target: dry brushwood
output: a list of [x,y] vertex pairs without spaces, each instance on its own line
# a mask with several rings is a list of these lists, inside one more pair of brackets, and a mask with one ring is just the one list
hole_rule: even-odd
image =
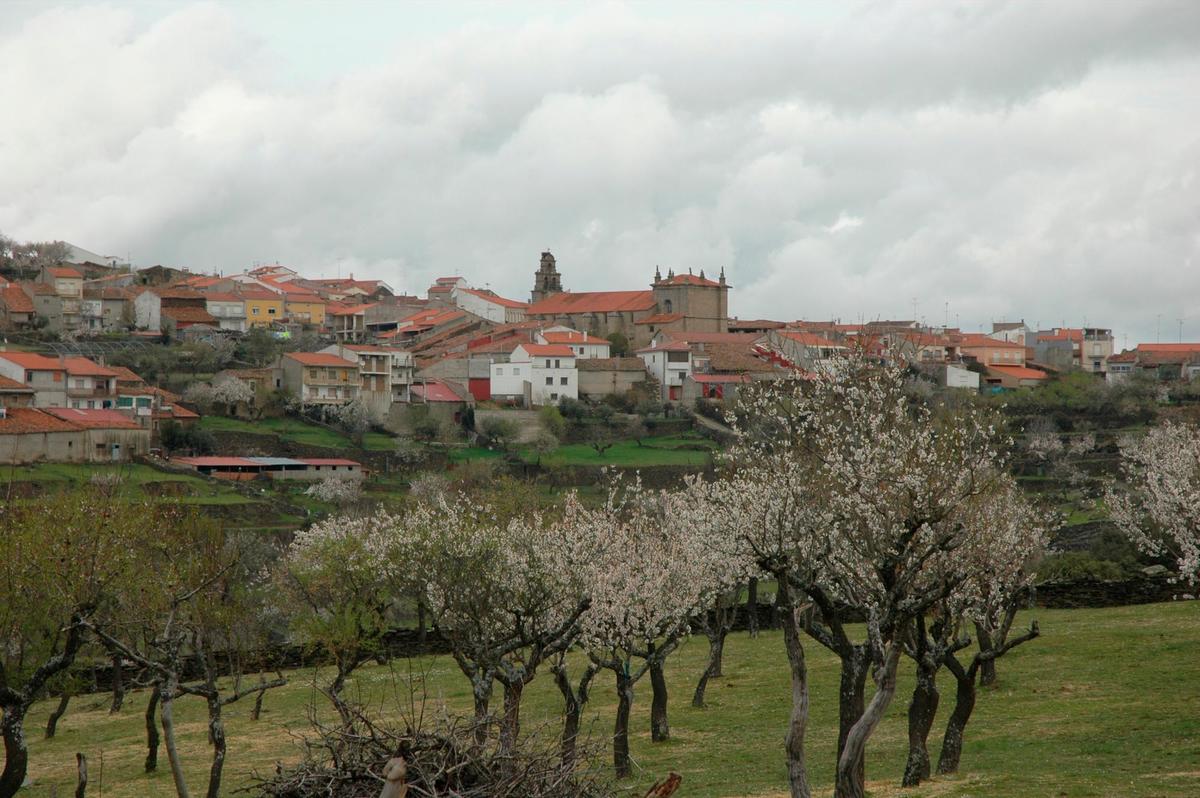
[[501,755],[491,726],[482,745],[477,744],[475,722],[458,719],[437,719],[432,730],[386,728],[359,714],[351,726],[316,727],[316,737],[306,740],[307,754],[300,764],[257,779],[243,791],[265,798],[378,798],[402,757],[408,798],[612,798],[613,794],[603,776],[582,767],[564,771],[556,744],[540,747],[524,740],[511,755]]
[[661,782],[656,782],[647,792],[643,798],[669,798],[674,795],[681,783],[682,777],[678,774],[674,772],[670,772],[667,778]]

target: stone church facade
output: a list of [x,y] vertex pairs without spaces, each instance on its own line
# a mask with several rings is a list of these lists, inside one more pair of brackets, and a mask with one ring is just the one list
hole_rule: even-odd
[[728,332],[728,286],[723,268],[717,281],[707,278],[702,270],[699,274],[675,274],[672,269],[665,278],[657,268],[649,290],[586,292],[564,291],[554,256],[549,252],[543,252],[535,277],[530,306],[526,309],[526,319],[544,322],[546,326],[563,325],[601,337],[619,332],[636,348],[647,346],[654,335],[661,331]]

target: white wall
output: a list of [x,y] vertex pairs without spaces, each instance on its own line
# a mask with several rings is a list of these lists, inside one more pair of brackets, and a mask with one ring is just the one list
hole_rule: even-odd
[[135,314],[135,323],[138,328],[146,330],[157,331],[161,330],[161,298],[152,291],[145,291],[138,295],[134,302]]

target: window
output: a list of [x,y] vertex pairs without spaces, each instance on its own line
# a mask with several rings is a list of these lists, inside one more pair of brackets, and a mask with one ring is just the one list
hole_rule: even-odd
[[267,309],[268,313],[268,315],[275,315],[276,313],[276,309],[272,307]]
[[557,393],[551,393],[550,396],[551,400],[558,400],[559,396]]
[[136,400],[136,406],[140,408],[149,408],[151,405],[151,401],[152,401],[150,397],[138,397]]
[[117,398],[117,408],[133,408],[133,397],[122,396]]
[[553,377],[549,376],[545,378],[545,384],[549,386],[553,385]]
[[546,358],[545,363],[545,367],[550,369],[551,365],[551,360]]
[[565,376],[560,378],[560,384],[566,386],[564,385],[568,385],[568,377]]
[[555,359],[554,364],[554,366],[557,370],[557,368],[561,368],[561,362],[559,359]]
[[673,310],[673,305],[671,299],[664,300],[664,313],[671,313]]
[[516,376],[520,376],[522,372],[520,367],[519,366],[513,368],[513,375]]
[[504,371],[503,367],[497,367],[497,371],[496,369],[497,376],[502,376],[504,375]]
[[667,352],[667,362],[679,362],[686,363],[689,359],[689,352]]

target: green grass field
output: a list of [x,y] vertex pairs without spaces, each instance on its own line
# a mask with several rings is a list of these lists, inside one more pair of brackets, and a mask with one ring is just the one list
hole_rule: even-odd
[[[201,427],[216,432],[240,432],[254,434],[273,434],[300,444],[340,449],[357,448],[348,437],[334,430],[292,418],[266,418],[254,422],[220,416],[204,416],[200,422]],[[390,451],[395,447],[395,440],[386,434],[371,432],[364,434],[363,449]]]
[[[542,466],[601,466],[606,465],[627,467],[682,466],[703,466],[709,463],[717,445],[705,438],[685,436],[644,437],[640,446],[635,440],[619,440],[599,455],[591,445],[584,443],[567,444],[540,458]],[[450,451],[451,462],[501,458],[503,454],[498,450],[481,447],[469,447]],[[538,460],[537,454],[522,448],[517,454],[526,462],[533,463]]]
[[[1200,603],[1177,603],[1101,610],[1039,611],[1043,637],[1015,650],[999,664],[1000,684],[983,692],[967,735],[961,774],[906,791],[897,787],[906,751],[905,709],[912,678],[906,666],[898,696],[868,747],[868,787],[873,796],[992,796],[999,798],[1034,796],[1191,797],[1200,793]],[[640,796],[653,781],[673,769],[684,775],[680,798],[783,797],[786,789],[781,747],[790,701],[787,668],[779,632],[770,631],[753,640],[741,632],[727,642],[725,676],[710,683],[708,709],[691,709],[690,696],[705,659],[705,639],[692,639],[668,663],[673,739],[657,745],[648,740],[649,683],[639,683],[632,724],[636,776],[623,786],[627,795]],[[107,695],[76,698],[52,742],[40,739],[49,704],[37,704],[30,717],[32,797],[73,791],[75,751],[86,752],[92,765],[89,795],[98,794],[99,759],[103,756],[103,794],[112,798],[174,795],[163,754],[157,774],[142,775],[144,693],[135,693],[119,716],[107,715]],[[261,721],[248,721],[250,703],[232,704],[226,712],[230,742],[224,794],[232,795],[253,768],[265,771],[299,756],[296,735],[306,732],[305,709],[313,701],[326,712],[312,686],[313,672],[292,672],[290,685],[269,695]],[[394,712],[410,672],[424,672],[427,700],[465,711],[470,705],[468,683],[448,656],[363,669],[349,689]],[[829,795],[835,745],[837,666],[834,657],[810,643],[811,717],[807,748],[814,794]],[[203,789],[208,756],[201,700],[186,697],[178,703],[177,718],[193,794]],[[544,674],[528,687],[522,713],[525,733],[556,734],[561,698]],[[614,699],[611,674],[601,674],[592,692],[590,733],[599,741],[611,728]],[[942,706],[931,742],[935,757],[943,724],[953,701],[953,680],[942,674]]]

